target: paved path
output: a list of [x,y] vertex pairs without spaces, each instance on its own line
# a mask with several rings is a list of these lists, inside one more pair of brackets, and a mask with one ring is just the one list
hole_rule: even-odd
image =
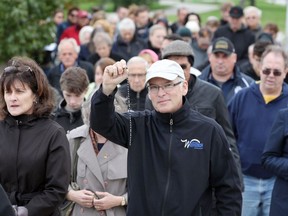
[[[215,4],[211,3],[209,3],[209,0],[205,0],[208,2],[204,3],[196,3],[186,2],[183,0],[184,2],[183,2],[180,0],[159,0],[159,3],[165,5],[167,5],[172,6],[167,9],[164,10],[166,15],[176,15],[177,13],[177,9],[180,7],[186,7],[190,10],[188,11],[199,13],[207,12],[219,9],[219,6]],[[286,5],[288,0],[266,0],[267,2],[282,5]],[[219,0],[220,2],[222,1],[220,0]],[[222,0],[225,1],[227,0]]]
[[177,9],[181,7],[185,7],[189,9],[189,11],[199,13],[208,12],[210,11],[219,9],[219,7],[218,5],[210,4],[192,3],[182,2],[178,0],[179,1],[171,0],[160,0],[159,4],[168,5],[172,6],[165,10],[165,14],[168,15],[176,15],[177,13]]

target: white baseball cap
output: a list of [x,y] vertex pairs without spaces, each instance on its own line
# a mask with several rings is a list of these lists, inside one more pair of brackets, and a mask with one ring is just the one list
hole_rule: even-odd
[[151,79],[157,77],[163,78],[169,80],[174,80],[178,77],[180,77],[183,79],[185,79],[184,72],[180,65],[176,62],[171,60],[165,59],[157,61],[151,65],[147,71],[146,79],[145,83],[146,83]]

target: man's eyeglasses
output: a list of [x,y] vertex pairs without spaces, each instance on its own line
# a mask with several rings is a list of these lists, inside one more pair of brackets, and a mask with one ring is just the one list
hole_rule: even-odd
[[272,71],[273,73],[273,75],[276,76],[281,76],[282,74],[282,72],[277,69],[266,68],[262,70],[262,73],[265,75],[269,76]]
[[169,92],[176,86],[183,82],[184,81],[180,81],[176,83],[168,83],[164,85],[158,86],[160,85],[149,85],[148,88],[149,92],[153,94],[157,94],[160,88],[167,93],[168,92]]

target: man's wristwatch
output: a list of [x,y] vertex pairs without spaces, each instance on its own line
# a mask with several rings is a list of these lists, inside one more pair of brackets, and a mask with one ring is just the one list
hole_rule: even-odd
[[122,196],[121,206],[125,206],[126,204],[126,200],[124,196]]

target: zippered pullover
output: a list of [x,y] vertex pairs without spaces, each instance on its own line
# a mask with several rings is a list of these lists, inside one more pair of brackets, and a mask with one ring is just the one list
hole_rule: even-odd
[[[114,112],[113,95],[108,96],[104,95],[101,88],[93,95],[91,109],[91,125],[92,129],[114,142],[128,148],[128,183],[129,203],[127,211],[127,216],[148,216],[163,215],[167,216],[192,215],[210,215],[212,202],[212,196],[211,187],[215,188],[215,195],[217,199],[216,207],[219,215],[240,215],[242,199],[239,177],[234,160],[222,128],[213,120],[191,110],[188,101],[184,98],[183,108],[172,114],[165,114],[154,111],[145,111],[120,114]],[[132,142],[129,146],[130,116],[131,116],[132,132]]]

